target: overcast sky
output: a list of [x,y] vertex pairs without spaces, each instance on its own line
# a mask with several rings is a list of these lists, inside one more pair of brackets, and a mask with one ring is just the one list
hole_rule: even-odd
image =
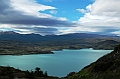
[[14,31],[23,34],[27,34],[34,33],[44,35],[58,34],[77,33],[93,33],[109,35],[113,34],[118,35],[120,35],[120,0],[0,0],[0,31]]

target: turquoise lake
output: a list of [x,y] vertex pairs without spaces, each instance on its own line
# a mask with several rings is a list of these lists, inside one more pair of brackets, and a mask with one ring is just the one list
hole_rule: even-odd
[[9,55],[1,55],[0,58],[0,65],[3,66],[8,66],[8,65],[13,67],[18,68],[22,70],[31,70],[29,71],[36,69],[34,68],[39,67],[42,69],[40,70],[47,71],[48,73],[48,75],[53,76],[63,77],[67,75],[68,73],[73,71],[77,72],[81,70],[84,67],[88,65],[93,62],[94,62],[99,58],[104,55],[111,52],[113,50],[94,50],[92,48],[88,49],[72,50],[64,49],[60,51],[54,51],[53,50],[54,54],[42,54],[26,55],[15,56]]

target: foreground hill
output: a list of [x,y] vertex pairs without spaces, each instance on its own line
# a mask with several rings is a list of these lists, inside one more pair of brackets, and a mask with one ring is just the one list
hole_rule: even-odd
[[100,58],[95,62],[89,65],[84,68],[79,72],[71,76],[67,76],[69,77],[66,79],[120,79],[120,45],[118,45],[118,46],[114,48],[114,50],[110,53]]
[[48,76],[47,72],[43,72],[43,71],[39,69],[41,68],[36,67],[34,71],[27,71],[29,70],[25,71],[22,71],[18,69],[12,68],[14,67],[11,67],[7,66],[9,67],[4,67],[0,66],[0,79],[60,79],[57,77]]

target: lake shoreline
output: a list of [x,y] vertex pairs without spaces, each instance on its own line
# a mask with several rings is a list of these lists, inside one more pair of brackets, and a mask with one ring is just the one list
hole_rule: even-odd
[[[88,65],[93,62],[100,57],[108,53],[110,53],[108,52],[112,50],[105,51],[107,50],[94,50],[91,48],[85,48],[87,49],[83,49],[73,50],[65,49],[58,51],[51,51],[55,53],[53,54],[37,54],[39,55],[35,54],[21,55],[1,55],[0,58],[1,61],[0,62],[2,66],[10,66],[16,68],[18,68],[22,70],[30,70],[35,68],[36,66],[41,68],[41,69],[49,72],[47,73],[51,76],[55,76],[62,77],[66,76],[69,72],[75,71],[76,72],[83,68],[84,66]],[[93,56],[92,58],[90,57]],[[84,63],[83,61],[84,59]],[[62,65],[63,64],[65,65]],[[62,72],[63,71],[65,72]]]
[[49,51],[38,51],[40,52],[36,51],[30,52],[32,51],[25,53],[21,53],[23,52],[17,53],[0,53],[0,55],[13,55],[17,56],[22,55],[27,55],[40,54],[54,54],[54,52],[52,51],[57,51],[70,50],[77,50],[86,49],[99,50],[112,50],[110,49],[101,49],[89,48],[81,48],[77,49],[79,48],[70,49],[66,48],[67,49],[64,48],[62,49],[58,49]]
[[13,55],[17,56],[22,55],[26,55],[39,54],[55,54],[51,51],[44,51],[40,52],[35,52],[31,53],[33,52],[27,53],[0,53],[0,55]]

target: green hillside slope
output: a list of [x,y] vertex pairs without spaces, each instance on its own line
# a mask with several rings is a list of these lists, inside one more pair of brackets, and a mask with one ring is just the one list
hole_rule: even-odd
[[120,45],[116,46],[112,52],[100,58],[95,62],[91,64],[88,66],[87,66],[81,70],[81,71],[77,73],[72,76],[68,76],[68,79],[120,79]]

